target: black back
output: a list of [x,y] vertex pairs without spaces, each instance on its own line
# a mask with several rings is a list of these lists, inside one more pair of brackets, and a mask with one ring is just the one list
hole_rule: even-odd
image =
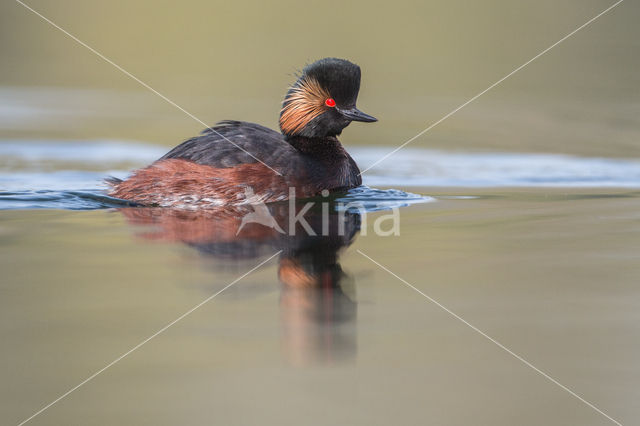
[[275,169],[286,166],[290,163],[297,152],[284,138],[283,135],[268,128],[254,123],[226,120],[218,123],[213,127],[205,130],[198,136],[189,139],[172,149],[160,159],[183,159],[204,165],[220,168],[232,167],[240,164],[255,163],[259,160]]

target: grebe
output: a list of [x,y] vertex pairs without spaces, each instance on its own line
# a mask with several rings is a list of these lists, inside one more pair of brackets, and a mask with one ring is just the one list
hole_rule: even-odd
[[187,140],[147,167],[136,171],[126,180],[110,178],[110,196],[131,201],[139,205],[190,208],[229,206],[286,200],[292,193],[301,198],[315,196],[326,190],[334,192],[356,187],[362,184],[359,168],[337,139],[343,129],[353,121],[374,122],[378,120],[356,108],[361,76],[360,67],[346,60],[334,58],[325,58],[306,66],[297,80],[289,89],[284,99],[279,119],[280,133],[257,124],[239,121],[223,121],[204,131],[198,136]]

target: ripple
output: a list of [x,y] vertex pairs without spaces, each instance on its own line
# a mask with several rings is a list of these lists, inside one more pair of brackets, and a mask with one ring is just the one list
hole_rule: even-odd
[[394,189],[389,189],[385,190],[373,188],[364,185],[350,190],[345,195],[338,197],[335,201],[339,204],[335,205],[337,210],[360,211],[370,212],[408,206],[410,205],[435,201],[435,198],[402,191]]
[[[50,209],[89,210],[130,206],[136,205],[130,202],[105,195],[101,189],[80,191],[46,190],[0,191],[0,210],[31,209]],[[363,186],[352,190],[341,196],[330,200],[338,211],[346,210],[351,211],[370,212],[408,206],[412,204],[436,201],[432,198],[396,190],[382,190],[374,189]]]
[[0,192],[0,210],[33,209],[54,209],[77,210],[90,210],[121,207],[128,206],[133,206],[133,204],[126,201],[107,196],[99,192],[81,191],[61,191],[40,190],[34,191]]

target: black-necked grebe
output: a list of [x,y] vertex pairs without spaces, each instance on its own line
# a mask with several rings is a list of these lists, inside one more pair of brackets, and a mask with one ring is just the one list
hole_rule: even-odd
[[356,109],[361,74],[359,66],[343,59],[325,58],[306,66],[298,79],[286,94],[280,114],[280,133],[257,124],[238,121],[224,121],[179,145],[148,167],[136,171],[126,180],[110,179],[111,188],[109,195],[147,206],[188,207],[226,206],[258,202],[270,202],[288,199],[293,188],[297,197],[308,197],[320,194],[323,190],[340,191],[361,185],[360,172],[356,164],[337,139],[343,129],[353,121],[373,122],[377,119]]

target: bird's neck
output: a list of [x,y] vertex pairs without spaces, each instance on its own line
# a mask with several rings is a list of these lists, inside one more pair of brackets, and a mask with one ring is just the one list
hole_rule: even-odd
[[346,152],[336,136],[330,136],[319,138],[312,138],[300,136],[293,136],[288,138],[288,142],[301,153],[312,156],[318,159],[331,159],[337,156],[341,157],[346,155]]
[[360,172],[356,164],[335,136],[320,138],[312,138],[296,136],[288,138],[288,142],[300,152],[308,158],[308,173],[316,177],[317,181],[322,182],[323,189],[346,189],[356,187],[362,184],[362,180],[360,176]]

